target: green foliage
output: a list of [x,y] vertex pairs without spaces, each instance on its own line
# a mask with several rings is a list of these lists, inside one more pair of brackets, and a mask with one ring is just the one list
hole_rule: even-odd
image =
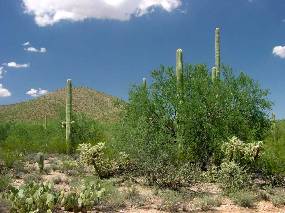
[[235,192],[235,193],[230,195],[234,202],[240,206],[250,208],[254,207],[254,204],[256,200],[256,196],[253,192],[249,191],[238,191],[240,192]]
[[106,178],[119,173],[127,169],[129,165],[128,155],[122,152],[119,153],[116,159],[110,159],[106,154],[105,149],[106,151],[105,143],[99,143],[93,146],[90,144],[79,144],[78,149],[80,155],[79,157],[79,161],[84,164],[93,166],[100,178]]
[[238,191],[245,188],[249,187],[250,183],[250,176],[239,165],[232,161],[230,162],[223,162],[220,169],[219,174],[218,180],[221,184],[221,186],[226,193],[232,192],[234,191]]
[[[271,102],[267,100],[268,91],[261,89],[258,84],[242,72],[237,78],[228,67],[220,71],[222,75],[220,80],[213,83],[206,66],[202,65],[191,66],[186,64],[183,68],[184,77],[183,80],[183,103],[177,97],[177,86],[176,76],[173,68],[167,68],[163,67],[152,72],[153,83],[145,90],[142,85],[134,86],[131,90],[129,96],[129,102],[118,129],[118,133],[113,145],[116,149],[125,151],[135,163],[140,174],[145,174],[146,168],[162,167],[166,165],[172,165],[178,169],[189,161],[200,165],[202,169],[206,169],[210,162],[220,163],[223,158],[221,151],[221,146],[222,142],[235,135],[242,140],[247,141],[254,141],[263,139],[270,127],[270,119],[268,118],[267,111],[271,106]],[[183,147],[182,154],[178,151],[179,143]],[[179,115],[179,135],[177,127],[178,113]]]
[[23,213],[36,211],[34,212],[40,212],[44,213],[47,212],[53,212],[53,211],[57,206],[57,204],[59,200],[59,193],[56,192],[51,184],[52,183],[40,183],[40,184],[32,182],[29,182],[18,189],[16,188],[15,188],[9,192],[7,199],[11,201],[11,212]]
[[[3,135],[0,135],[0,162],[3,161],[6,167],[11,168],[16,164],[20,162],[23,158],[25,156],[31,153],[36,153],[40,152],[45,153],[66,153],[66,147],[64,130],[60,126],[60,122],[57,120],[50,120],[47,130],[41,125],[30,123],[9,123],[11,124],[0,123],[0,131],[4,132]],[[75,114],[74,117],[77,123],[73,127],[73,140],[75,143],[75,145],[86,142],[103,141],[107,140],[106,130],[108,128],[104,125],[102,125],[95,121],[90,119],[83,115],[79,115]],[[4,128],[1,130],[2,126]]]
[[276,122],[276,140],[274,140],[271,134],[268,135],[264,141],[264,152],[261,157],[259,164],[262,169],[262,171],[271,175],[271,174],[275,174],[284,175],[285,173],[285,142],[284,144],[285,138],[285,120],[281,120]]
[[4,192],[5,191],[9,188],[11,182],[11,178],[7,175],[1,175],[0,173],[0,193]]

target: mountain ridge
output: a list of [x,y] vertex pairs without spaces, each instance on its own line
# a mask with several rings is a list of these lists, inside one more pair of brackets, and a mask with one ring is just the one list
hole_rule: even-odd
[[[29,100],[21,102],[5,105],[0,105],[0,117],[1,121],[38,121],[42,120],[46,115],[50,119],[55,119],[60,117],[60,113],[64,110],[65,104],[66,88],[61,88],[42,96]],[[73,90],[73,108],[74,112],[79,113],[83,113],[87,116],[96,120],[103,121],[114,121],[118,119],[119,114],[123,107],[124,103],[121,99],[93,89],[85,87],[74,87]]]

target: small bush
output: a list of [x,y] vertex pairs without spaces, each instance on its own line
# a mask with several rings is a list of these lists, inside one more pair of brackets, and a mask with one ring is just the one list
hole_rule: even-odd
[[273,195],[272,195],[270,199],[273,205],[277,207],[280,207],[285,205],[285,192],[279,192],[277,193]]
[[182,195],[179,192],[171,190],[166,190],[159,194],[162,199],[162,202],[159,208],[160,210],[174,212],[178,212],[179,210],[182,206],[184,199]]
[[15,149],[15,151],[0,148],[0,160],[2,160],[4,164],[4,166],[8,168],[12,168],[16,166],[17,168],[17,164],[19,164],[22,159],[23,158],[21,153],[18,153]]
[[7,175],[0,175],[0,193],[7,190],[10,184],[11,180],[9,176]]
[[219,172],[219,182],[221,183],[221,187],[226,191],[224,192],[231,192],[240,190],[246,188],[250,186],[250,176],[238,165],[234,162],[225,162],[221,164],[221,168]]
[[105,208],[114,210],[115,209],[122,207],[123,207],[126,205],[124,193],[120,191],[115,187],[113,182],[105,181],[103,182],[102,183],[102,187],[106,188],[105,189],[105,192],[102,198],[101,203]]
[[213,209],[215,207],[219,207],[222,203],[219,197],[215,197],[206,195],[207,196],[204,196],[200,198],[195,202],[195,206],[198,208],[199,208],[203,211],[207,211]]
[[256,200],[256,195],[253,193],[249,191],[238,191],[240,192],[235,192],[235,193],[230,195],[230,196],[236,204],[242,207],[245,207],[250,208],[254,207],[254,204]]

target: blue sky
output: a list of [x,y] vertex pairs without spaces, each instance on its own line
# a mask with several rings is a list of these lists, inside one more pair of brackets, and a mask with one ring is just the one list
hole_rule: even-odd
[[[270,89],[270,98],[275,103],[274,110],[279,118],[285,118],[285,5],[285,0],[130,0],[86,0],[82,1],[70,0],[0,0],[0,75],[0,104],[9,104],[23,101],[56,89],[64,87],[67,78],[71,78],[76,86],[87,86],[106,93],[126,99],[131,85],[140,82],[143,77],[149,77],[150,71],[162,65],[175,65],[175,51],[179,48],[183,48],[185,63],[204,63],[211,67],[214,63],[214,27],[221,27],[222,63],[232,66],[236,73],[244,71],[259,82],[262,87]],[[30,42],[27,46],[22,46],[26,42]]]

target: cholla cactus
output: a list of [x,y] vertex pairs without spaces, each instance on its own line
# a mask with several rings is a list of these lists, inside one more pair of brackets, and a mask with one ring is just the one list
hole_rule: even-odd
[[220,28],[216,28],[215,31],[215,59],[216,75],[218,79],[220,75],[221,64],[220,66],[221,63],[220,48]]

